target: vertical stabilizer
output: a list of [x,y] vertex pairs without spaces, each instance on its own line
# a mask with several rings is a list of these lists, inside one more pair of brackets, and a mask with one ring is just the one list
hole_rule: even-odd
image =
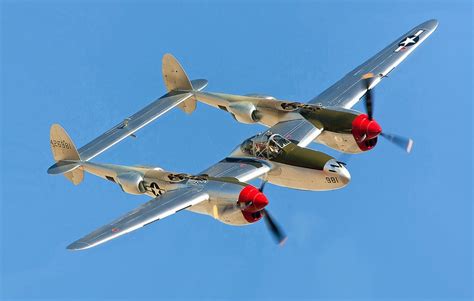
[[162,61],[162,70],[164,82],[168,92],[173,91],[177,91],[181,90],[188,91],[192,91],[193,88],[189,79],[184,70],[180,64],[175,57],[170,54],[164,54]]
[[66,178],[76,185],[82,182],[84,176],[83,171],[80,167],[80,156],[74,144],[64,129],[58,124],[52,124],[50,131],[50,143],[53,156],[54,159],[57,163],[48,170],[48,173],[53,174],[58,174],[63,173]]
[[[164,54],[162,61],[162,67],[163,79],[168,92],[177,91],[194,91],[193,86],[191,82],[180,64],[173,55],[169,54]],[[192,113],[196,108],[196,98],[193,96],[181,103],[178,107],[188,114]]]

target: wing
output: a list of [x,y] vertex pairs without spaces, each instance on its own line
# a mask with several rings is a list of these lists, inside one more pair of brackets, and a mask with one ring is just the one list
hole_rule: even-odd
[[280,122],[266,130],[275,134],[279,134],[284,137],[294,142],[299,146],[304,147],[311,143],[322,131],[324,129],[315,127],[315,126],[300,115],[295,113],[295,116],[299,116],[296,119],[285,121]]
[[234,157],[231,155],[205,170],[200,173],[202,174],[206,174],[212,177],[231,177],[236,179],[242,182],[247,182],[263,175],[270,171],[272,168],[272,164],[266,160],[262,160],[254,158],[240,157]]
[[69,245],[67,248],[71,250],[81,250],[93,247],[135,230],[192,206],[208,199],[209,195],[200,188],[184,188],[168,192],[142,205],[136,209],[128,213],[116,220],[98,229]]
[[186,92],[176,92],[172,91],[153,102],[141,110],[127,118],[123,121],[82,147],[78,150],[81,160],[87,161],[91,159],[127,137],[132,135],[137,131],[162,115],[171,109],[192,97],[192,93]]
[[370,85],[370,89],[374,87],[396,67],[436,29],[438,25],[438,21],[434,20],[430,20],[417,26],[396,40],[387,47],[365,62],[350,72],[340,80],[309,102],[312,103],[320,103],[325,106],[338,106],[346,108],[350,108],[356,104],[361,98],[365,94],[366,90],[360,80],[364,74],[371,73],[376,75]]

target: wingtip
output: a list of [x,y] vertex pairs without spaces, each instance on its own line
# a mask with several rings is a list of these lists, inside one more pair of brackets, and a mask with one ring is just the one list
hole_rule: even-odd
[[406,150],[408,154],[411,153],[413,147],[414,141],[411,139],[409,139]]
[[86,243],[78,241],[76,241],[67,246],[66,249],[73,251],[83,250],[91,247],[93,246]]
[[439,21],[436,19],[431,19],[421,24],[420,27],[422,27],[432,31],[436,30],[439,24]]

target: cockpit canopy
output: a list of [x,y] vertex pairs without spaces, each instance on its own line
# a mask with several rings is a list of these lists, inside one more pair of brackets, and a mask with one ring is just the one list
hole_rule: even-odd
[[291,143],[289,140],[285,138],[278,134],[274,134],[268,131],[267,132],[254,136],[244,141],[241,145],[241,151],[246,154],[254,157],[267,159],[271,160],[279,155],[284,147]]

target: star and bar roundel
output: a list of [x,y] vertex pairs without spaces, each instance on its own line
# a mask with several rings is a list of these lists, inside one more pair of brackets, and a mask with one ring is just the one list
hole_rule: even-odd
[[159,187],[157,183],[153,182],[152,182],[149,187],[149,191],[150,191],[156,196],[158,196],[162,194],[163,192],[161,188]]
[[394,51],[396,52],[403,51],[407,49],[407,47],[411,46],[415,44],[419,41],[419,36],[425,31],[423,30],[418,30],[415,34],[405,37],[404,39],[400,41],[396,50]]

